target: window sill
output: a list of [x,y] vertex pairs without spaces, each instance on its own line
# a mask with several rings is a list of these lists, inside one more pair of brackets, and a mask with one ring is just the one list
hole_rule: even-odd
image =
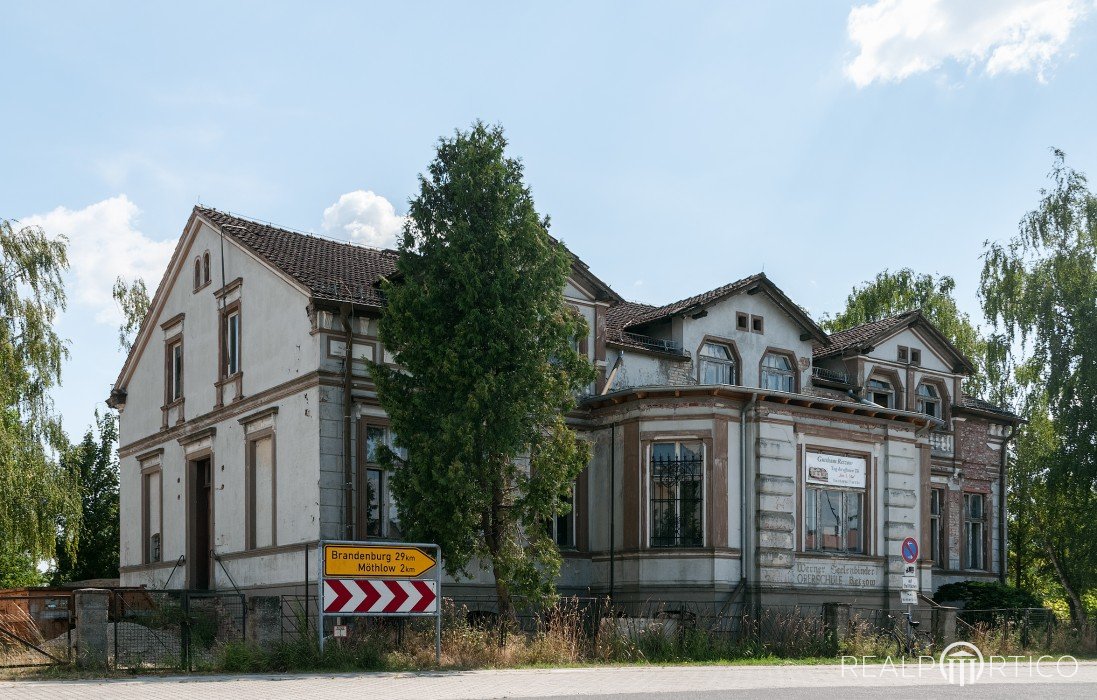
[[240,370],[232,374],[227,375],[218,380],[216,383],[217,386],[223,386],[233,382],[243,377],[243,372],[244,371]]
[[210,280],[206,280],[203,284],[194,288],[192,293],[196,294],[206,288],[211,284]]

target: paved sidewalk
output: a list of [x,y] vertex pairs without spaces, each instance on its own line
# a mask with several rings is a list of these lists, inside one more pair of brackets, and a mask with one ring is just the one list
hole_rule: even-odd
[[875,697],[1000,697],[1004,695],[1023,695],[1030,698],[1054,694],[1056,698],[1097,698],[1097,662],[1083,662],[1062,668],[1061,675],[1053,664],[1006,664],[965,688],[950,686],[938,669],[873,665],[863,667],[821,666],[645,666],[457,672],[236,676],[182,676],[90,681],[0,681],[0,698],[96,700],[100,698],[146,700],[228,698],[232,700],[328,698],[375,698],[389,700],[460,700],[474,698],[527,698],[616,696],[633,698],[712,697],[774,697],[773,689],[781,689],[780,698],[833,697],[836,693],[810,694],[808,689],[833,689],[844,698]]

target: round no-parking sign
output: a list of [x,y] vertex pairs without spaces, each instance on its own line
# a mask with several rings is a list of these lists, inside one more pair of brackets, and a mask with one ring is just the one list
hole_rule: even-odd
[[901,548],[901,553],[904,560],[908,563],[913,563],[918,559],[919,547],[916,539],[912,537],[907,537],[903,542]]

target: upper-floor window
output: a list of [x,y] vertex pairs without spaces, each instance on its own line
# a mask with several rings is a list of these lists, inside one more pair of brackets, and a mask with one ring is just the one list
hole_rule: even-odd
[[772,353],[767,353],[763,358],[761,370],[761,388],[792,393],[795,389],[795,375],[791,361],[786,355]]
[[700,384],[726,384],[731,385],[736,384],[736,367],[735,360],[729,348],[725,345],[713,343],[704,343],[699,353],[700,367]]
[[201,257],[195,258],[193,269],[193,285],[195,292],[210,282],[210,255],[207,250]]
[[935,418],[941,418],[941,400],[936,388],[932,384],[923,383],[918,386],[917,393],[917,411]]
[[181,338],[171,343],[168,348],[168,397],[169,403],[183,398],[183,344]]
[[651,547],[703,547],[703,472],[704,462],[703,447],[700,442],[663,442],[653,444],[651,448]]
[[239,311],[233,311],[226,316],[225,338],[226,356],[225,376],[230,376],[235,375],[240,369],[240,316]]
[[880,406],[890,408],[894,408],[894,391],[890,383],[881,379],[870,378],[866,383],[866,388],[865,393],[868,400]]
[[985,544],[986,532],[986,522],[985,499],[984,495],[979,493],[965,493],[964,499],[965,568],[983,570],[987,569]]

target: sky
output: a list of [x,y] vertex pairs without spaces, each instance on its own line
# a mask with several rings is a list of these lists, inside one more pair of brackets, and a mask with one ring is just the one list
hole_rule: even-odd
[[116,277],[143,278],[155,289],[193,205],[200,203],[296,229],[375,246],[390,246],[439,139],[478,120],[502,124],[550,229],[626,299],[662,304],[762,271],[818,319],[841,309],[850,290],[886,268],[952,275],[960,307],[981,321],[977,291],[984,240],[1008,240],[1047,182],[1054,146],[1066,152],[1068,165],[1097,177],[1097,3],[1093,0],[802,0],[798,2],[557,2],[234,3],[8,3],[0,11],[0,215],[69,238],[68,307],[57,324],[71,351],[54,401],[71,436],[81,435],[107,396],[124,358],[116,347],[120,313],[109,292]]

